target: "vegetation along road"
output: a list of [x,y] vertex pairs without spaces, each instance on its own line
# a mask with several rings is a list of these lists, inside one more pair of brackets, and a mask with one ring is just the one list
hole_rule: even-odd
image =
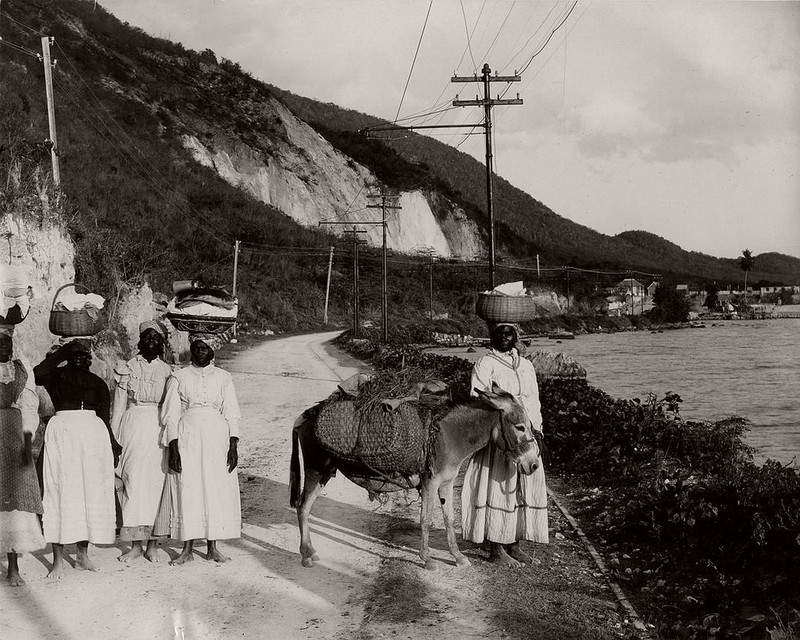
[[[296,514],[288,505],[287,481],[292,424],[305,408],[329,395],[340,381],[363,369],[363,365],[326,344],[335,333],[305,335],[259,342],[247,339],[224,348],[219,364],[232,372],[244,415],[239,467],[243,510],[242,540],[220,543],[232,561],[222,565],[206,562],[202,552],[188,565],[173,568],[165,562],[179,553],[180,543],[166,544],[163,563],[153,564],[141,559],[129,565],[115,561],[125,544],[96,548],[100,571],[95,574],[72,568],[58,584],[45,579],[50,559],[42,553],[24,557],[22,568],[29,584],[25,588],[0,590],[4,630],[8,638],[82,640],[174,638],[184,640],[227,640],[231,638],[303,638],[313,640],[333,638],[611,638],[636,636],[632,626],[570,525],[556,509],[551,510],[551,545],[532,548],[534,564],[519,570],[500,570],[482,560],[486,554],[479,548],[460,543],[474,565],[457,570],[448,552],[439,515],[432,539],[433,556],[440,561],[438,571],[424,571],[417,556],[419,503],[416,495],[393,494],[387,503],[369,502],[367,492],[339,476],[332,481],[312,511],[312,535],[321,559],[312,569],[301,567]],[[66,547],[71,561],[75,549]]]

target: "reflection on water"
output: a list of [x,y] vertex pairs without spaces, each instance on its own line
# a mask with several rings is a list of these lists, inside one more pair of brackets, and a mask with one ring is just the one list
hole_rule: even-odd
[[[709,323],[703,328],[672,330],[656,333],[645,331],[577,336],[574,340],[555,341],[544,338],[532,339],[531,350],[560,351],[571,355],[586,368],[588,381],[614,396],[628,398],[645,397],[649,392],[661,397],[668,392],[678,393],[682,397],[681,414],[684,419],[719,419],[733,415],[745,416],[754,424],[747,443],[759,448],[759,460],[772,458],[788,464],[795,456],[800,460],[800,413],[797,399],[800,394],[800,318],[761,321],[736,321]],[[486,351],[479,348],[475,354],[468,354],[463,348],[446,352],[474,360]]]

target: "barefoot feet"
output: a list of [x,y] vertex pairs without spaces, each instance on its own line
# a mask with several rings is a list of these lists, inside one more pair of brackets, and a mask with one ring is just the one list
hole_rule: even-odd
[[117,559],[121,562],[128,563],[142,556],[143,554],[143,550],[141,544],[134,542],[130,550],[120,555]]

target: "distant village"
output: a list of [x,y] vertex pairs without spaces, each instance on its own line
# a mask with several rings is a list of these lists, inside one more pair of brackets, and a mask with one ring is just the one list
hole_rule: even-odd
[[[787,286],[749,287],[745,290],[737,290],[729,286],[725,289],[710,291],[695,288],[688,284],[677,284],[676,290],[684,294],[691,304],[690,321],[703,318],[714,319],[773,318],[800,318],[800,285]],[[653,308],[653,296],[660,283],[656,280],[646,286],[634,278],[626,278],[613,287],[606,289],[609,316],[640,315]]]

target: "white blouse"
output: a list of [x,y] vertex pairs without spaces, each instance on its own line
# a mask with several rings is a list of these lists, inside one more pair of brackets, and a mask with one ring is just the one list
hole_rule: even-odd
[[474,366],[471,378],[471,394],[476,397],[475,388],[485,391],[491,391],[493,383],[512,395],[523,405],[534,429],[542,430],[541,408],[535,369],[532,363],[525,358],[521,357],[516,349],[512,348],[509,352],[504,353],[493,349],[486,355],[480,358]]
[[165,437],[167,443],[178,437],[178,425],[184,412],[192,408],[211,407],[217,410],[228,425],[229,437],[239,437],[238,425],[241,415],[231,374],[210,364],[204,367],[190,365],[175,372],[168,378],[165,398],[162,407],[161,417],[166,429]]

